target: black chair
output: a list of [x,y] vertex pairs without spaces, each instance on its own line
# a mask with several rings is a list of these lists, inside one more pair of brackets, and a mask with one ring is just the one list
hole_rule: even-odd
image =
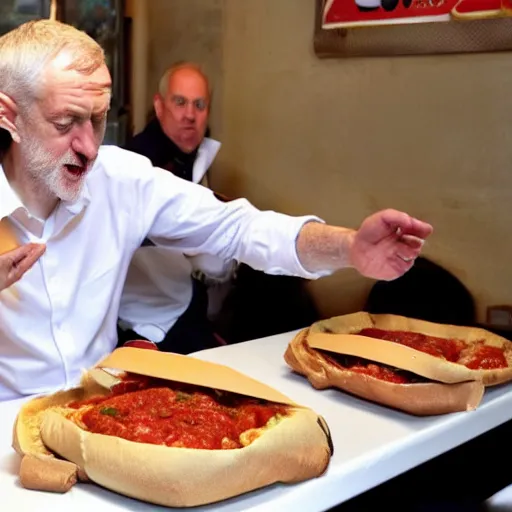
[[216,331],[231,344],[268,336],[306,327],[319,320],[320,316],[306,287],[307,281],[298,277],[271,275],[254,269],[242,263],[238,268],[236,278],[232,290],[224,302],[222,312],[216,323]]
[[365,307],[367,312],[377,314],[395,314],[417,319],[439,323],[463,326],[474,326],[476,322],[476,308],[472,295],[460,280],[441,266],[425,258],[421,257],[416,260],[414,265],[407,273],[393,281],[379,281],[371,288]]

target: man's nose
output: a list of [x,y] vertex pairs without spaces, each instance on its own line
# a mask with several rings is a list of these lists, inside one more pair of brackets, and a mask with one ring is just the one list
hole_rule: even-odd
[[72,146],[74,151],[85,156],[89,160],[95,159],[97,155],[99,146],[101,142],[96,135],[91,121],[88,121],[81,126],[77,135],[73,141]]
[[193,102],[188,102],[186,106],[185,113],[185,117],[190,120],[195,120],[196,113],[195,108],[195,106],[191,103]]

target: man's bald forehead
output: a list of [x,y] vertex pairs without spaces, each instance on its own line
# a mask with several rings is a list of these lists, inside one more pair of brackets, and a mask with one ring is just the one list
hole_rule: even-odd
[[182,77],[192,76],[196,77],[204,83],[209,99],[211,95],[210,83],[207,75],[203,71],[199,65],[192,62],[182,62],[174,65],[167,69],[160,80],[159,91],[162,97],[165,97],[169,92],[172,83],[175,79],[179,79]]
[[184,80],[191,78],[196,79],[202,82],[204,86],[206,91],[208,91],[208,81],[204,75],[196,70],[192,68],[181,68],[169,76],[168,85],[168,89],[171,89],[172,85]]

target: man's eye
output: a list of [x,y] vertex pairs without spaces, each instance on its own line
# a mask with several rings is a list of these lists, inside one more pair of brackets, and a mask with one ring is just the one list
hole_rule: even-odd
[[207,105],[206,101],[203,99],[198,99],[194,101],[194,105],[197,110],[203,111],[206,109]]
[[173,98],[173,101],[175,105],[180,107],[185,105],[186,104],[186,100],[185,98],[180,96],[177,96]]
[[60,132],[65,132],[69,130],[72,124],[73,123],[54,123],[55,128]]

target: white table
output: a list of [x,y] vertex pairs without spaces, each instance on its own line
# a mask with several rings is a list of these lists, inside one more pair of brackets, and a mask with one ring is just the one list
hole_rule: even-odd
[[509,512],[512,508],[512,485],[500,491],[494,495],[489,498],[485,503],[487,512]]
[[[267,512],[290,509],[309,512],[322,511],[341,503],[450,449],[512,418],[512,385],[488,390],[479,408],[475,411],[425,418],[414,417],[352,397],[336,390],[315,391],[303,377],[292,374],[283,359],[283,353],[294,332],[195,353],[195,357],[228,365],[278,389],[297,402],[312,408],[325,417],[331,429],[335,451],[328,470],[322,477],[295,485],[277,485],[209,506],[193,508],[194,511]],[[21,401],[0,403],[0,495],[2,499],[2,511],[33,509],[38,506],[42,510],[95,512],[124,510],[133,511],[158,511],[167,509],[129,499],[91,484],[80,484],[64,495],[29,491],[21,488],[17,481],[19,457],[11,450],[12,424]]]

